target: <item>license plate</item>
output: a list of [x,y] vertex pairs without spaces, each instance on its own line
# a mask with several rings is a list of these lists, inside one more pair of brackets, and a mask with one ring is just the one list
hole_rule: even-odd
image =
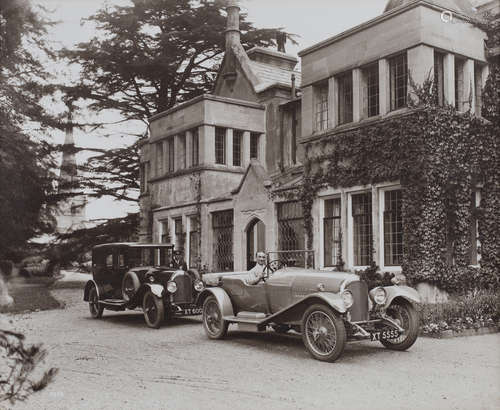
[[398,330],[392,329],[391,330],[387,330],[379,332],[374,332],[370,333],[370,340],[372,341],[376,341],[392,339],[398,338],[401,334]]
[[188,309],[183,309],[181,313],[179,314],[184,315],[198,315],[202,314],[202,308],[186,308]]

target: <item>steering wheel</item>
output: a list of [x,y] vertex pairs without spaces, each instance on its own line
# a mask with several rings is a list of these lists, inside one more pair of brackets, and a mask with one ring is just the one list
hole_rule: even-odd
[[269,278],[270,274],[271,274],[280,269],[287,266],[284,262],[278,259],[274,259],[276,260],[272,260],[267,263],[263,270],[263,278],[261,279],[265,280],[265,278]]

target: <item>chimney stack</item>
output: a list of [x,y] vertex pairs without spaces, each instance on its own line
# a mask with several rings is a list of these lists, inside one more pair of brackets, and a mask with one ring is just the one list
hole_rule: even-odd
[[240,8],[238,4],[238,0],[227,0],[226,10],[227,12],[227,27],[225,31],[226,41],[226,52],[229,51],[232,45],[241,43],[240,42],[239,16]]

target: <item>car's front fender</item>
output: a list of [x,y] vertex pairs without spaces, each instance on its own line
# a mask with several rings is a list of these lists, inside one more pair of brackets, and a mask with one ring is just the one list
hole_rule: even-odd
[[155,284],[147,283],[143,285],[144,287],[145,288],[143,293],[145,293],[145,291],[151,291],[151,293],[159,298],[162,298],[164,294],[165,290],[164,286],[160,284]]
[[401,286],[388,286],[384,288],[387,294],[387,299],[384,308],[389,307],[393,301],[397,298],[402,298],[412,303],[420,303],[421,301],[420,296],[416,290],[410,287],[406,286]]
[[325,304],[338,313],[342,314],[346,312],[347,310],[341,297],[339,294],[328,292],[317,292],[309,295],[289,306],[266,318],[263,322],[263,324],[272,323],[287,323],[294,322],[296,323],[300,322],[305,311],[308,307],[314,304]]
[[201,292],[198,296],[196,303],[198,306],[202,306],[206,298],[210,296],[214,296],[218,302],[221,312],[224,317],[234,316],[234,312],[231,300],[229,296],[225,290],[221,288],[217,287],[207,288]]

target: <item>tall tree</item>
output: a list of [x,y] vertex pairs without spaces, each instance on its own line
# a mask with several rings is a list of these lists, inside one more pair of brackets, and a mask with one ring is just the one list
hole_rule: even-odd
[[35,123],[43,127],[56,124],[57,120],[47,114],[40,103],[41,98],[52,90],[47,81],[49,77],[40,59],[54,56],[45,39],[47,28],[51,23],[43,17],[43,10],[35,10],[27,0],[1,0],[0,5],[0,143],[0,219],[2,223],[2,235],[0,235],[0,259],[7,258],[16,259],[25,242],[34,236],[51,230],[50,207],[53,175],[51,171],[53,164],[51,155],[53,148],[47,143],[36,138],[32,131]]
[[[82,99],[89,102],[89,108],[99,113],[109,110],[117,111],[125,122],[131,120],[141,121],[147,126],[150,117],[179,103],[211,90],[224,53],[226,20],[223,2],[196,0],[132,0],[131,6],[112,6],[103,8],[84,22],[95,24],[98,34],[88,42],[78,44],[74,49],[64,49],[62,55],[72,63],[79,64],[81,68],[80,83],[65,89],[68,100]],[[87,182],[96,196],[111,195],[120,200],[129,200],[137,197],[138,181],[137,143],[124,149],[103,152],[91,158],[84,168],[87,173],[98,174],[99,178]],[[242,43],[245,48],[274,45],[276,36],[280,29],[256,29],[242,14],[240,24],[242,32]],[[124,135],[130,127],[123,125]],[[139,138],[144,131],[135,135]]]

